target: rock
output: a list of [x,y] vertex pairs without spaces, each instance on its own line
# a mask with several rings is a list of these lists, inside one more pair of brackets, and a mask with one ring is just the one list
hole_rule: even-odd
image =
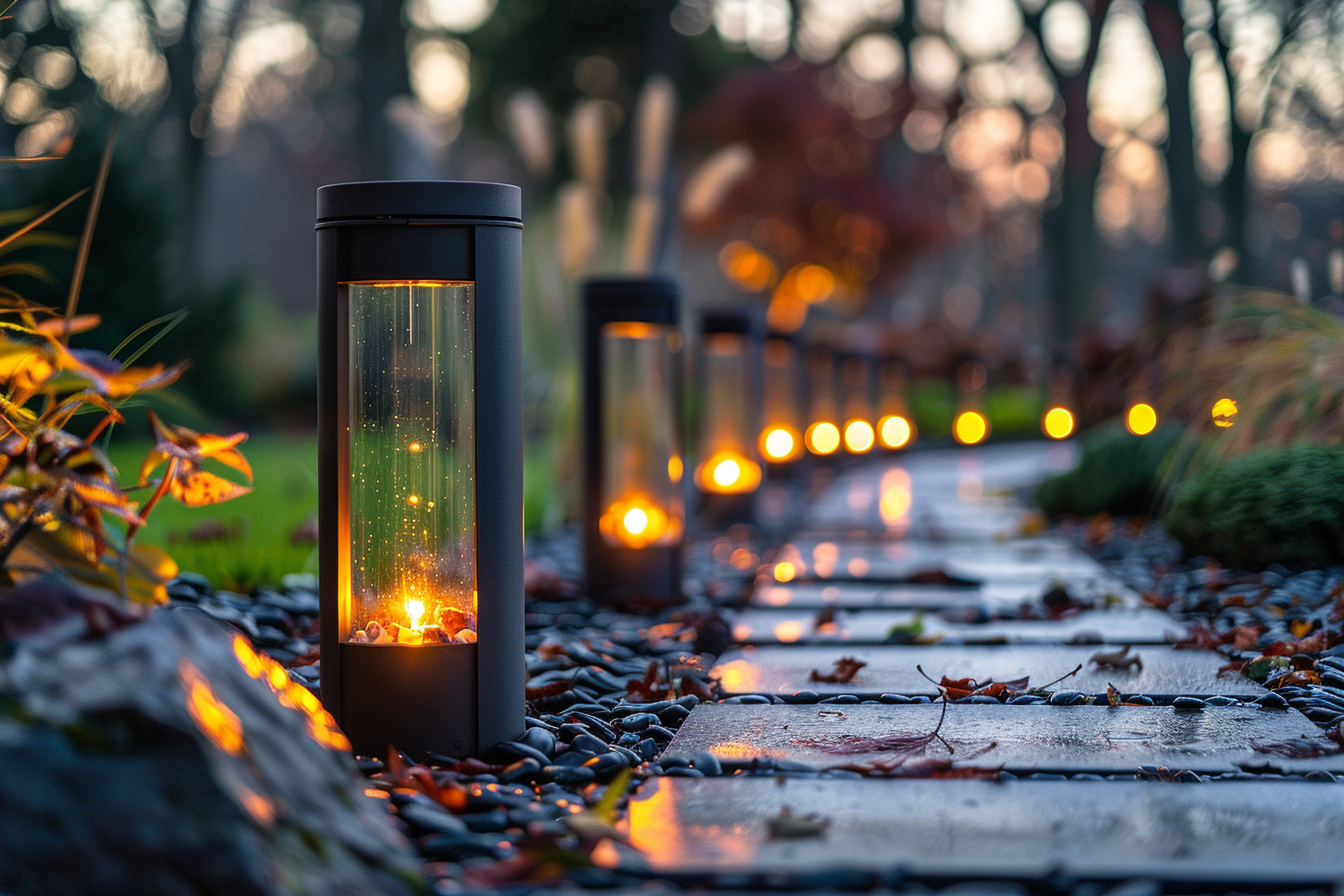
[[384,800],[370,799],[346,741],[310,693],[228,628],[184,606],[94,642],[22,645],[0,671],[0,709],[0,872],[0,892],[181,894],[410,893],[416,889],[421,867],[407,840],[393,828]]

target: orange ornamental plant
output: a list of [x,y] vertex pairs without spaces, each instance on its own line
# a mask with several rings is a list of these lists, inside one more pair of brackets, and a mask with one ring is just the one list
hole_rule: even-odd
[[[142,605],[166,601],[165,584],[179,571],[171,558],[154,546],[134,544],[134,537],[165,492],[192,507],[225,501],[252,490],[204,469],[203,462],[210,458],[251,478],[251,468],[236,447],[247,435],[214,436],[163,423],[151,411],[149,417],[156,443],[140,469],[139,488],[154,488],[142,507],[119,483],[116,468],[94,442],[109,425],[125,421],[120,409],[130,399],[174,383],[186,365],[133,366],[146,344],[125,363],[99,351],[69,348],[69,337],[98,327],[99,316],[74,314],[92,225],[105,179],[108,155],[94,193],[65,314],[27,301],[3,282],[9,275],[43,273],[23,264],[0,264],[0,587],[54,575],[79,592],[95,596],[109,592]],[[89,191],[84,190],[0,240],[0,257],[15,248],[51,215]],[[85,437],[74,435],[66,428],[77,415],[101,415]],[[158,325],[164,325],[148,344],[158,340],[176,321],[160,319],[133,333],[132,340]],[[149,477],[166,462],[164,476],[156,482]]]

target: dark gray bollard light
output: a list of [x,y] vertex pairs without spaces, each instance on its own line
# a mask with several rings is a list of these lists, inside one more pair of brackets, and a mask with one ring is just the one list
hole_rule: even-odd
[[679,328],[679,291],[676,282],[663,276],[593,279],[584,283],[583,412],[584,511],[584,560],[588,590],[595,599],[611,603],[662,606],[682,602],[682,555],[685,527],[681,401],[681,334]]
[[712,528],[755,522],[755,501],[764,473],[757,449],[761,415],[760,384],[760,336],[752,316],[746,311],[727,309],[705,312],[701,319],[699,350],[699,429],[693,482],[701,493],[700,522]]
[[321,601],[321,698],[359,753],[383,757],[390,744],[415,755],[433,751],[457,757],[475,755],[524,731],[523,489],[521,271],[521,193],[517,186],[485,183],[404,181],[336,184],[319,188],[317,209],[319,364],[319,558]]

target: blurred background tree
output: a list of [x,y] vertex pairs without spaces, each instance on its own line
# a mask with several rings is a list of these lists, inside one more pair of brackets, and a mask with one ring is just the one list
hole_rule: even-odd
[[[528,385],[530,434],[563,445],[574,396],[574,284],[583,272],[627,265],[625,228],[650,143],[636,128],[638,97],[654,75],[671,79],[678,115],[668,175],[639,195],[660,197],[656,262],[687,277],[689,306],[753,302],[789,328],[811,325],[830,339],[923,351],[916,371],[945,374],[967,350],[987,359],[997,379],[1043,383],[1047,357],[1072,351],[1084,370],[1104,370],[1148,320],[1227,281],[1279,289],[1330,308],[1344,290],[1344,74],[1339,0],[529,0],[16,0],[0,51],[0,140],[16,158],[56,158],[0,170],[9,206],[49,203],[83,185],[111,116],[124,120],[116,170],[96,237],[85,307],[107,315],[109,341],[164,310],[190,309],[172,350],[197,362],[184,391],[208,413],[246,425],[311,426],[313,189],[326,182],[364,178],[450,177],[523,183],[528,205]],[[568,463],[563,446],[536,462],[553,476]],[[54,222],[72,234],[83,225],[79,203]]]

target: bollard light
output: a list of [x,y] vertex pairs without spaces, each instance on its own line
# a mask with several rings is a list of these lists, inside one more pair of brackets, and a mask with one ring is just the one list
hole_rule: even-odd
[[584,487],[584,560],[588,588],[593,597],[611,603],[671,604],[681,601],[681,559],[685,525],[681,415],[681,334],[678,328],[679,294],[676,283],[666,277],[593,279],[584,283],[583,432]]
[[1075,416],[1072,410],[1073,374],[1072,366],[1066,359],[1057,359],[1050,373],[1047,388],[1046,408],[1041,419],[1041,431],[1051,439],[1060,440],[1066,439],[1074,433],[1076,426]]
[[755,491],[761,483],[762,468],[755,452],[760,415],[757,384],[758,346],[750,316],[744,312],[720,311],[705,314],[702,320],[700,345],[702,401],[695,484],[705,494],[744,495]]
[[879,395],[877,437],[880,444],[890,450],[898,450],[906,448],[913,444],[917,436],[917,429],[908,408],[905,397],[909,369],[904,359],[896,356],[884,358],[879,369]]
[[834,454],[841,444],[840,418],[836,403],[836,389],[834,375],[834,360],[831,350],[815,345],[807,354],[807,370],[809,409],[809,424],[804,437],[805,448],[814,455],[825,456]]
[[804,451],[803,432],[799,417],[800,373],[797,344],[789,335],[771,334],[766,340],[763,352],[764,388],[763,425],[758,442],[759,451],[767,463],[774,465],[789,464],[801,457]]
[[969,358],[960,364],[957,371],[957,380],[959,392],[959,407],[953,423],[953,437],[959,444],[972,445],[981,443],[989,436],[991,429],[989,421],[983,410],[983,401],[987,383],[987,369],[983,362],[974,358]]
[[845,409],[842,435],[845,448],[850,454],[862,454],[872,450],[876,440],[870,378],[871,361],[868,357],[861,355],[850,355],[844,359],[841,365]]
[[318,190],[319,479],[322,700],[359,753],[384,757],[390,745],[415,755],[433,751],[456,757],[475,755],[524,731],[524,680],[521,359],[521,195],[517,186],[466,182],[376,182],[329,185]]

